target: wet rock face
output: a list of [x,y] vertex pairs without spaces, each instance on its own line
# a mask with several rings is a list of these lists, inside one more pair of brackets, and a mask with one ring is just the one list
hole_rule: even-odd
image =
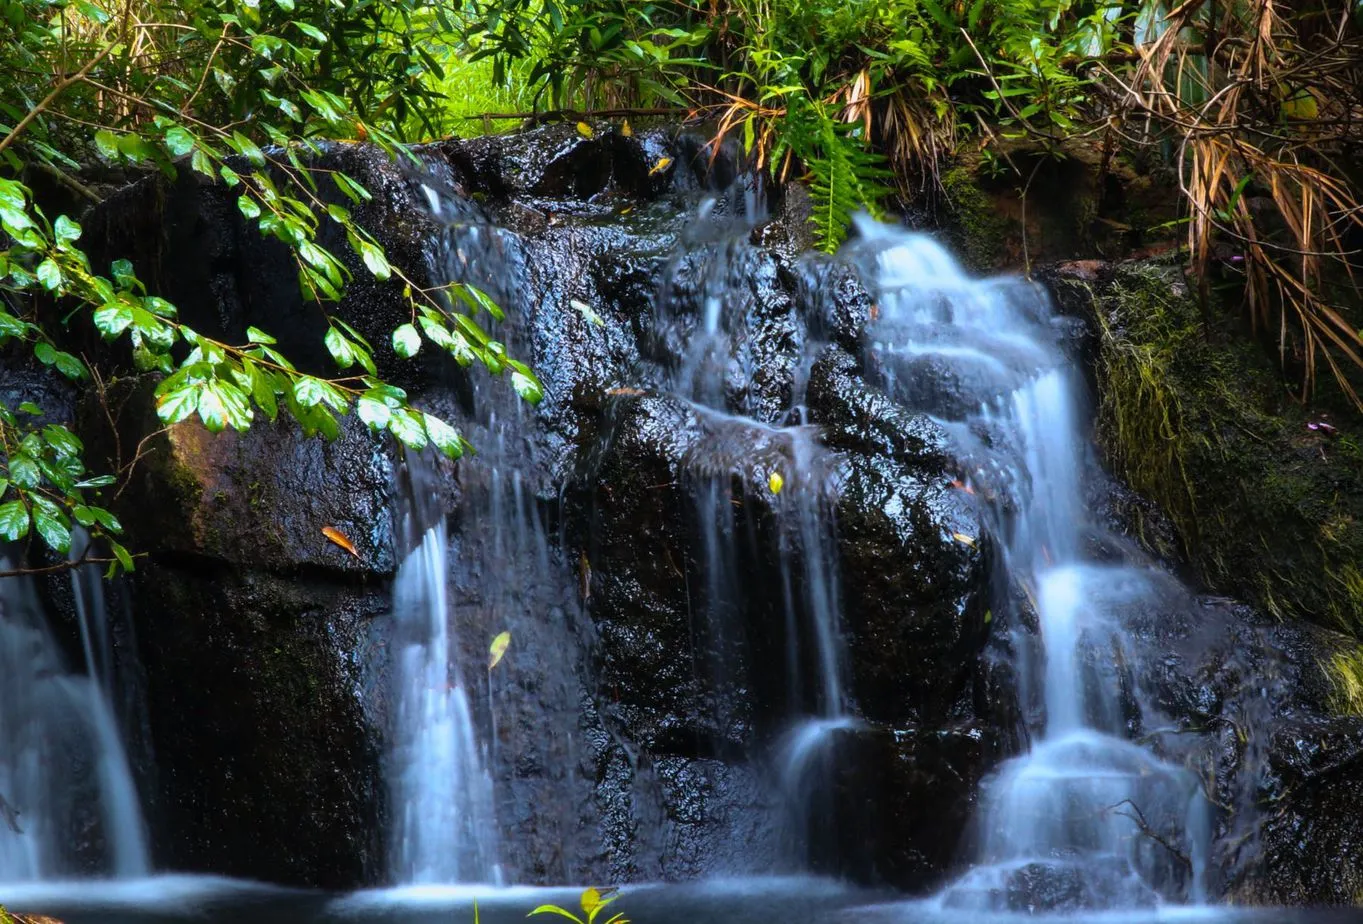
[[156,864],[169,868],[334,888],[354,887],[381,867],[383,795],[379,746],[382,715],[372,711],[381,698],[366,695],[379,686],[365,666],[378,664],[382,641],[371,629],[390,604],[383,588],[343,587],[329,581],[147,563],[139,567],[133,587],[159,781],[152,847]]
[[1356,819],[1363,808],[1363,792],[1354,782],[1363,751],[1363,721],[1337,714],[1337,689],[1327,672],[1334,657],[1352,651],[1353,643],[1343,636],[1308,625],[1263,619],[1247,607],[1216,598],[1191,599],[1169,592],[1166,603],[1127,621],[1140,666],[1135,695],[1145,697],[1144,724],[1131,730],[1138,735],[1154,732],[1161,747],[1204,773],[1213,810],[1215,853],[1212,859],[1221,890],[1240,901],[1267,904],[1354,904],[1363,882],[1363,869],[1353,860],[1361,840]]
[[[692,137],[656,130],[625,135],[603,124],[587,138],[570,124],[428,148],[428,175],[411,176],[358,145],[329,149],[325,165],[347,169],[376,194],[357,215],[421,286],[455,277],[484,287],[508,312],[496,334],[545,381],[545,400],[531,409],[480,370],[462,371],[427,349],[411,364],[390,354],[388,332],[409,317],[399,284],[373,283],[362,268],[337,312],[375,344],[381,373],[462,427],[481,453],[460,463],[443,488],[451,534],[451,597],[465,677],[476,677],[479,717],[496,730],[492,756],[506,869],[518,881],[623,881],[771,871],[790,861],[769,754],[795,714],[817,714],[816,696],[792,690],[794,669],[811,672],[810,638],[788,621],[785,595],[807,592],[798,502],[814,496],[834,527],[827,541],[843,643],[841,670],[853,725],[832,736],[827,796],[808,820],[809,862],[820,871],[922,891],[958,870],[980,778],[1021,745],[1021,714],[1002,649],[1012,613],[987,515],[957,483],[961,465],[941,424],[907,408],[908,399],[948,406],[962,390],[929,369],[897,369],[898,393],[868,357],[866,328],[878,317],[874,299],[847,263],[804,254],[800,196],[738,182],[700,218],[690,210],[710,157]],[[131,544],[152,554],[134,586],[156,744],[167,785],[157,845],[167,865],[339,888],[383,878],[384,641],[391,579],[399,563],[392,448],[354,426],[334,445],[303,439],[290,424],[260,424],[247,434],[212,437],[189,425],[157,437],[121,503]],[[234,340],[250,324],[273,332],[303,367],[327,372],[320,315],[301,301],[287,256],[240,220],[231,195],[189,177],[131,188],[86,222],[87,236],[111,256],[130,255],[189,322]],[[1209,656],[1150,671],[1153,700],[1190,722],[1225,714],[1231,682]],[[110,431],[92,407],[84,417],[91,443],[116,456],[157,428],[145,385],[131,390]],[[1038,869],[1005,886],[1018,901],[1067,902],[1072,883]],[[746,204],[767,195],[777,218],[738,233]],[[514,642],[495,674],[486,670],[488,639],[506,629]],[[495,504],[498,478],[516,485],[514,515]],[[357,558],[321,536],[322,526],[335,526],[356,545]],[[713,167],[720,187],[738,178],[724,156]],[[500,554],[515,572],[492,584]],[[432,213],[424,182],[442,203]]]
[[[383,647],[374,622],[389,610],[388,578],[396,567],[391,519],[392,449],[371,439],[357,421],[348,422],[346,438],[330,444],[304,437],[296,426],[259,424],[248,432],[212,435],[191,421],[162,432],[150,398],[153,382],[145,378],[116,382],[103,397],[86,397],[76,415],[91,463],[113,472],[133,451],[142,455],[114,508],[126,528],[126,543],[144,556],[127,583],[146,680],[147,712],[157,770],[156,797],[151,815],[155,860],[164,867],[336,888],[368,881],[381,866],[383,793],[380,766],[384,720],[382,689]],[[332,526],[356,546],[354,556],[323,536],[322,527]]]

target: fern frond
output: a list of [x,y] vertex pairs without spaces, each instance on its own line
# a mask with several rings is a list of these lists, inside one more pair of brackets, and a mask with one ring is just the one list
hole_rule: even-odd
[[790,106],[782,125],[782,140],[804,163],[809,175],[809,187],[814,206],[812,218],[817,245],[827,252],[835,251],[845,238],[853,213],[863,209],[876,218],[882,217],[881,201],[890,194],[893,175],[881,155],[869,148],[867,141],[856,133],[859,126],[840,121],[828,107],[806,98]]

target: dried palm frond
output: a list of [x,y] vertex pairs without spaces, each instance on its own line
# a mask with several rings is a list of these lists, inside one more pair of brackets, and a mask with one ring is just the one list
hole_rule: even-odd
[[1346,8],[1325,29],[1317,16],[1310,36],[1299,33],[1293,23],[1313,21],[1296,9],[1291,19],[1281,16],[1273,0],[1215,4],[1207,0],[1188,0],[1169,12],[1152,32],[1153,40],[1136,46],[1137,62],[1129,80],[1109,70],[1105,76],[1126,89],[1120,121],[1152,120],[1179,144],[1180,184],[1189,204],[1188,245],[1196,274],[1205,279],[1225,244],[1237,249],[1245,271],[1247,304],[1256,325],[1277,325],[1282,358],[1296,345],[1304,368],[1304,392],[1312,389],[1317,361],[1324,361],[1350,399],[1363,406],[1350,377],[1363,367],[1363,340],[1332,293],[1344,287],[1359,293],[1347,232],[1363,229],[1363,206],[1342,164],[1363,140],[1363,41]]

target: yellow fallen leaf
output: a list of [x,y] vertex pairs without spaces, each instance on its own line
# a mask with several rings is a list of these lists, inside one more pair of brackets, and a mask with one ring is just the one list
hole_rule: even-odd
[[659,159],[651,169],[648,174],[650,177],[667,169],[673,163],[672,158],[666,156]]
[[620,131],[621,135],[627,138],[632,136],[632,129],[628,120],[627,119],[623,121]]
[[327,526],[322,528],[321,532],[326,538],[358,559],[360,556],[356,548],[349,538],[337,528],[331,526]]
[[594,137],[594,130],[588,123],[579,121],[576,125],[578,133],[584,137],[589,139]]
[[779,472],[773,471],[770,475],[768,481],[769,488],[773,494],[779,494],[784,486],[784,478]]
[[508,631],[503,631],[494,638],[489,649],[490,655],[488,669],[490,671],[501,661],[507,650],[511,641],[511,633]]
[[955,540],[969,547],[974,547],[976,544],[976,540],[969,536],[959,532],[954,532],[952,535]]

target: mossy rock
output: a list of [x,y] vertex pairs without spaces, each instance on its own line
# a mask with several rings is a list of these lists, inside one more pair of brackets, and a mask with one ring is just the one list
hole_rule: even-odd
[[1230,319],[1206,321],[1178,266],[1136,261],[1113,267],[1092,285],[1098,340],[1099,438],[1111,466],[1128,484],[1157,502],[1174,522],[1179,549],[1161,548],[1159,541],[1147,542],[1158,555],[1185,558],[1209,588],[1248,600],[1278,618],[1298,618],[1363,637],[1363,426],[1357,414],[1345,409],[1328,412],[1298,403],[1272,355]]

